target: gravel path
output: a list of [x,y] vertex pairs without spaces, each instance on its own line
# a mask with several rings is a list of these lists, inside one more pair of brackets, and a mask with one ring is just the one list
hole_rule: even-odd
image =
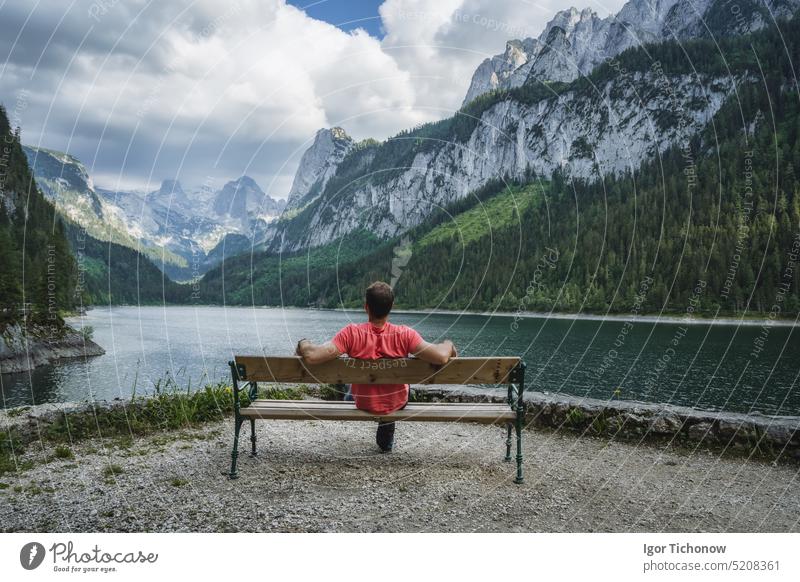
[[[501,428],[466,424],[399,423],[395,453],[380,455],[374,444],[374,425],[368,423],[257,421],[260,457],[240,456],[240,479],[232,482],[221,474],[229,461],[231,420],[196,430],[125,441],[76,444],[73,459],[55,459],[53,450],[27,454],[34,467],[20,474],[0,475],[0,523],[3,531],[611,531],[800,531],[800,468],[795,465],[774,465],[734,458],[720,459],[707,452],[672,451],[559,433],[525,431],[526,483],[513,485],[513,465],[503,462],[505,433]],[[244,423],[241,448],[249,451],[249,423]]]

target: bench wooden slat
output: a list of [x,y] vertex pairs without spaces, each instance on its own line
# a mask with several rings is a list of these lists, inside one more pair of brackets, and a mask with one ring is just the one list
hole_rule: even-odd
[[[320,408],[331,408],[335,407],[348,408],[354,408],[354,402],[334,401],[304,400],[283,400],[261,399],[250,402],[250,406],[271,407]],[[463,408],[470,409],[480,407],[493,407],[498,409],[509,410],[508,404],[483,402],[479,403],[459,402],[450,403],[448,402],[418,402],[407,405],[418,407]]]
[[342,358],[317,365],[307,365],[300,357],[236,356],[235,363],[244,367],[246,380],[261,382],[287,382],[345,384],[349,383],[370,384],[500,384],[509,382],[509,374],[519,364],[520,359],[515,357],[469,358],[454,358],[441,367],[414,358],[374,360],[370,361]]
[[[453,405],[447,403],[431,406],[426,403],[410,403],[403,409],[387,415],[377,415],[357,409],[351,403],[331,403],[323,402],[315,403],[300,401],[257,401],[256,405],[241,409],[240,414],[246,418],[296,420],[353,420],[372,421],[381,420],[443,422],[476,422],[490,424],[507,422],[515,420],[515,413],[506,406],[493,404],[483,404],[465,407],[461,404]],[[300,406],[301,402],[307,406]]]

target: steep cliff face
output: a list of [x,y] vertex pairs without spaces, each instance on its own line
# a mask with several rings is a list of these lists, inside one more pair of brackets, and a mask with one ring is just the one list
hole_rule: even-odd
[[716,37],[753,32],[771,23],[773,19],[787,17],[800,7],[800,0],[748,0],[732,3],[727,0],[629,0],[617,14],[602,18],[590,9],[579,11],[573,8],[557,13],[537,39],[528,38],[521,41],[509,41],[508,45],[526,47],[510,58],[508,50],[484,61],[476,70],[465,98],[465,104],[490,90],[517,87],[529,80],[569,82],[581,75],[587,75],[599,64],[618,55],[628,48],[665,40]]
[[[352,183],[350,189],[325,193],[294,218],[275,223],[271,248],[289,250],[325,244],[355,229],[366,229],[380,236],[393,236],[421,222],[432,210],[463,198],[493,179],[522,178],[531,172],[548,177],[558,167],[567,175],[585,178],[634,170],[644,161],[673,144],[685,141],[706,125],[734,87],[730,79],[707,77],[700,79],[688,75],[666,76],[659,70],[615,74],[595,88],[578,82],[560,94],[551,94],[528,103],[513,99],[501,100],[483,111],[473,130],[461,139],[456,134],[445,140],[423,138],[412,133],[372,148],[355,151],[342,163],[343,182]],[[382,151],[393,143],[410,144],[408,168],[388,174],[375,164],[388,155]]]
[[319,129],[312,144],[303,154],[288,197],[286,206],[287,210],[297,209],[312,202],[324,189],[328,181],[335,173],[338,166],[353,146],[353,141],[341,127],[336,127],[328,129]]
[[[512,83],[510,79],[515,71],[530,61],[534,51],[535,39],[525,39],[524,41],[512,40],[507,42],[505,52],[490,59],[484,60],[473,75],[473,79],[464,102],[468,102],[480,95],[489,91],[508,86]],[[522,76],[518,74],[515,80],[518,81]]]
[[217,216],[228,216],[243,223],[243,231],[249,227],[249,221],[261,217],[265,222],[269,222],[283,210],[284,202],[276,200],[266,194],[250,176],[243,176],[238,179],[226,183],[222,189],[216,193],[213,204],[213,209]]

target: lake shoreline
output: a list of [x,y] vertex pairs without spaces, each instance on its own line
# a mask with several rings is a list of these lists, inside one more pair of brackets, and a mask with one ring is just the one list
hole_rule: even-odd
[[[707,318],[700,316],[689,318],[676,315],[664,315],[642,314],[638,315],[612,314],[604,315],[592,314],[551,312],[492,312],[441,310],[432,311],[408,309],[394,309],[392,313],[403,314],[436,314],[459,315],[475,315],[487,317],[496,317],[530,319],[548,319],[582,321],[635,322],[664,324],[739,326],[798,327],[800,323],[799,319],[770,319],[766,318],[750,319],[738,319],[730,317],[712,318]],[[342,311],[359,311],[343,309]]]
[[[674,325],[680,324],[693,325],[772,327],[800,327],[800,315],[794,318],[784,317],[770,318],[761,313],[741,318],[726,316],[714,318],[701,314],[689,318],[680,315],[644,313],[636,315],[623,313],[603,314],[564,312],[508,311],[492,311],[432,309],[394,308],[392,314],[425,315],[459,315],[527,319],[549,319],[582,321],[635,322]],[[212,307],[230,309],[285,310],[357,313],[364,313],[362,308],[340,308],[306,307],[289,305],[285,306],[274,306],[268,305],[260,306],[209,304],[167,304],[141,305],[115,304],[107,305],[87,306],[86,311],[123,307],[154,308],[201,308]],[[80,314],[72,317],[79,318]]]

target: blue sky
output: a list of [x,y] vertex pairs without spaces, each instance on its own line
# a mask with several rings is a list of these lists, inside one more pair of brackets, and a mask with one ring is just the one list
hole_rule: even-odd
[[303,10],[312,18],[330,23],[345,31],[350,31],[356,28],[363,28],[372,36],[381,39],[384,35],[378,9],[384,0],[287,0],[287,3]]

